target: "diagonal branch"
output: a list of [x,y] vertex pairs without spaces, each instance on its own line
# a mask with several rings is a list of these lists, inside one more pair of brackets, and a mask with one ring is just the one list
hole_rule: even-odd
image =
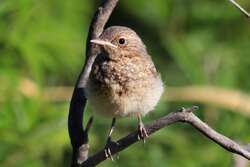
[[250,13],[249,13],[235,1],[233,0],[228,0],[237,8],[248,18],[250,18]]
[[94,61],[99,51],[99,47],[90,43],[90,40],[93,39],[98,38],[103,31],[106,23],[108,20],[118,1],[119,0],[106,0],[98,9],[93,18],[90,26],[87,41],[86,52],[86,56],[87,60],[85,63],[82,74],[80,78],[80,80],[78,84],[78,88],[84,88],[88,79],[91,68]]
[[[167,115],[156,120],[151,123],[146,125],[145,127],[147,131],[148,135],[151,135],[157,131],[165,127],[178,122],[185,122],[192,125],[192,126],[198,130],[204,135],[206,136],[225,149],[233,153],[235,153],[244,157],[249,160],[250,160],[249,144],[248,146],[242,146],[225,136],[217,132],[210,127],[205,123],[201,121],[198,117],[191,113],[199,107],[193,106],[195,107],[184,109],[186,108],[182,108],[180,111],[176,112],[172,112]],[[135,131],[117,141],[118,145],[112,145],[110,148],[112,155],[117,153],[125,149],[131,145],[137,142],[138,142],[138,133],[139,132]],[[90,157],[84,162],[81,165],[81,167],[90,167],[98,165],[98,164],[107,159],[105,156],[104,149],[103,149],[98,152]]]
[[[92,65],[99,51],[99,47],[95,47],[90,43],[90,39],[98,37],[102,32],[106,23],[118,1],[119,0],[106,0],[97,11],[95,15],[92,20],[89,30],[87,42],[86,59],[85,63],[81,72],[80,73],[74,89],[70,104],[69,114],[68,119],[68,129],[72,147],[73,151],[71,163],[71,167],[77,167],[79,162],[83,161],[87,158],[88,154],[89,145],[88,144],[88,131],[92,123],[90,123],[88,129],[84,129],[83,124],[83,114],[87,99],[84,93],[84,89],[87,82]],[[92,122],[92,118],[88,121]]]

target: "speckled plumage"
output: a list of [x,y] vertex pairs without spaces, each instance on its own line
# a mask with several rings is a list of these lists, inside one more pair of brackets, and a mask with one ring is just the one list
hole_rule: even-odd
[[[101,52],[97,57],[93,65],[88,83],[86,89],[86,94],[89,100],[91,107],[98,113],[115,116],[144,115],[149,112],[152,111],[159,100],[163,90],[163,85],[160,77],[151,59],[146,50],[145,46],[137,34],[132,30],[130,28],[118,26],[114,26],[105,30],[100,37],[101,40],[109,42],[118,47],[115,48],[105,45],[101,47]],[[122,38],[126,40],[124,44],[120,45],[118,40]]]

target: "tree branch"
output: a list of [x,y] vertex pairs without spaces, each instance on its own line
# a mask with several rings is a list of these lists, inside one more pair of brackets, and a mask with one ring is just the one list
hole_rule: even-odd
[[233,0],[228,0],[237,8],[248,18],[250,18],[250,14],[242,7],[235,1]]
[[[149,136],[151,135],[162,128],[178,122],[185,122],[190,124],[204,135],[225,149],[233,153],[235,153],[244,157],[250,161],[250,157],[249,146],[242,146],[225,136],[217,132],[210,127],[205,123],[200,120],[197,116],[195,116],[192,112],[198,108],[199,107],[193,106],[195,107],[184,109],[186,108],[182,108],[180,111],[176,112],[169,113],[169,114],[156,120],[151,123],[147,124],[145,127]],[[125,149],[131,145],[137,142],[138,142],[138,133],[139,132],[135,131],[117,141],[118,145],[112,145],[110,148],[112,155],[117,153]],[[98,164],[107,159],[105,156],[104,149],[103,149],[98,152],[90,157],[84,162],[81,165],[81,167],[90,167],[98,165]]]
[[[86,59],[85,63],[76,83],[71,100],[68,119],[68,129],[72,147],[73,149],[72,159],[71,163],[71,167],[77,167],[79,163],[83,162],[87,158],[88,154],[89,145],[88,144],[88,131],[92,123],[90,123],[88,129],[84,129],[83,124],[83,114],[87,99],[84,93],[84,89],[87,82],[92,65],[99,51],[99,47],[95,47],[90,43],[90,39],[99,37],[103,30],[106,23],[118,1],[119,0],[106,0],[97,11],[95,15],[92,20],[89,30],[87,42],[86,53]],[[92,118],[88,121],[92,122]]]
[[118,1],[119,0],[106,0],[98,9],[93,18],[90,26],[87,40],[86,53],[87,60],[83,69],[83,72],[81,76],[80,80],[78,84],[78,88],[84,88],[87,82],[92,65],[99,51],[99,47],[90,43],[91,38],[92,39],[98,38],[103,31],[106,23],[108,20]]

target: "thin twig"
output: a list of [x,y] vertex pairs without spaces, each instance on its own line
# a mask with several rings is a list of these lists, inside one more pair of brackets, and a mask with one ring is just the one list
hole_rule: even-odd
[[246,17],[250,18],[250,14],[242,7],[235,1],[233,0],[229,0],[232,4],[242,12]]
[[[183,108],[181,111],[169,113],[169,114],[152,122],[152,123],[146,125],[145,127],[149,136],[151,135],[162,128],[178,122],[185,122],[190,124],[204,135],[206,136],[225,149],[233,153],[235,153],[244,157],[249,160],[250,160],[250,153],[246,148],[246,147],[240,145],[234,141],[223,135],[217,132],[210,127],[205,123],[201,121],[198,117],[193,114],[192,112],[198,108],[196,107],[187,108],[187,109]],[[117,141],[118,145],[112,145],[110,148],[112,155],[113,155],[125,149],[131,145],[137,142],[138,142],[138,131],[135,131]],[[87,159],[82,165],[81,163],[81,167],[90,167],[98,165],[98,164],[107,159],[105,156],[104,149],[103,149],[98,152]]]

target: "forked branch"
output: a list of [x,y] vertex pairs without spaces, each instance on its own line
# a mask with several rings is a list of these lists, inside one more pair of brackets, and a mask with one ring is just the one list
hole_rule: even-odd
[[[175,112],[172,112],[167,115],[156,120],[151,123],[146,125],[145,127],[149,136],[156,132],[157,131],[165,127],[178,122],[182,122],[187,123],[191,125],[198,130],[204,135],[225,149],[233,153],[235,153],[244,157],[249,160],[250,160],[250,151],[249,145],[245,146],[243,146],[223,135],[217,132],[210,127],[196,116],[192,112],[198,108],[199,107],[193,106],[195,107],[187,108],[183,108],[179,111]],[[138,131],[135,131],[117,141],[118,145],[114,145],[110,148],[112,155],[122,151],[131,145],[137,142],[138,142]],[[107,159],[105,155],[104,149],[103,149],[98,152],[92,156],[87,159],[82,165],[81,163],[81,167],[90,167],[98,165],[100,163],[106,159]]]

